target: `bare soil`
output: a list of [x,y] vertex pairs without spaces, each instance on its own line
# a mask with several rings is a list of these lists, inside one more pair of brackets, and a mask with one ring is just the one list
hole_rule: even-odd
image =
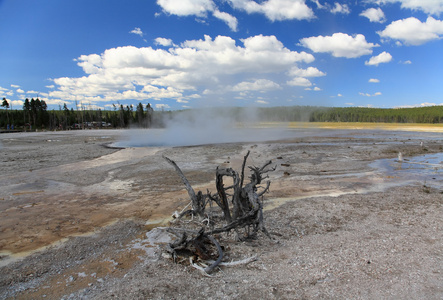
[[[441,168],[433,164],[426,170],[412,173],[404,169],[406,162],[419,156],[443,152],[442,133],[346,130],[324,130],[301,133],[295,129],[287,140],[265,142],[220,144],[180,147],[157,147],[114,149],[106,146],[125,135],[125,131],[103,130],[1,134],[0,142],[0,299],[199,299],[345,299],[443,299],[443,192]],[[230,234],[217,236],[226,251],[224,261],[238,260],[257,255],[257,261],[234,267],[221,267],[210,277],[204,276],[186,262],[174,263],[162,248],[174,238],[164,230],[172,213],[185,207],[189,202],[186,190],[174,170],[161,157],[167,155],[179,165],[195,189],[215,191],[214,182],[215,168],[220,165],[238,169],[247,150],[251,151],[249,164],[258,166],[270,159],[277,168],[270,174],[271,188],[265,199],[265,224],[273,239],[260,234],[255,239],[239,242]],[[403,164],[395,161],[400,151],[405,159]]]

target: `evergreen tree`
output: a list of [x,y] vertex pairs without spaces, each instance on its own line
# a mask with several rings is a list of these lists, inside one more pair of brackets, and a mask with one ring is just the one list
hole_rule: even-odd
[[146,127],[145,124],[145,116],[144,111],[143,104],[140,102],[137,107],[136,111],[136,115],[137,121],[139,127]]
[[1,106],[5,108],[6,109],[7,121],[8,126],[9,124],[9,115],[8,108],[10,107],[9,104],[9,103],[6,98],[3,98],[3,100]]
[[148,128],[150,128],[152,126],[153,110],[154,112],[153,108],[152,108],[150,103],[149,102],[146,106],[146,123]]

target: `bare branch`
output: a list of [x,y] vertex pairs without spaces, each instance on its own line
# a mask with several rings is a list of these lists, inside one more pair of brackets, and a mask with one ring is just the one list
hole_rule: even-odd
[[172,165],[180,177],[188,192],[188,194],[190,198],[193,203],[197,201],[196,199],[196,195],[194,190],[185,176],[181,170],[174,161],[163,155],[162,157],[171,165]]
[[167,157],[163,155],[162,157],[171,165],[172,165],[180,177],[182,181],[185,186],[192,203],[192,211],[200,216],[203,216],[204,212],[204,199],[202,193],[199,191],[197,195],[194,190],[185,176],[181,170],[175,162]]
[[244,182],[244,171],[247,159],[250,153],[249,149],[247,153],[244,157],[244,159],[242,165],[240,181],[240,187],[242,187]]
[[207,236],[216,247],[219,255],[217,260],[208,267],[204,269],[207,274],[211,273],[215,267],[217,267],[221,262],[223,258],[223,253],[222,249],[220,245],[216,239],[210,235],[207,235]]
[[267,185],[263,191],[257,194],[258,197],[260,197],[264,194],[269,190],[270,184],[272,182],[268,181],[267,180]]
[[[241,260],[228,262],[222,262],[218,265],[220,266],[224,266],[229,267],[240,265],[243,264],[247,264],[251,262],[255,261],[258,259],[257,255]],[[214,261],[208,261],[208,263],[212,263]]]

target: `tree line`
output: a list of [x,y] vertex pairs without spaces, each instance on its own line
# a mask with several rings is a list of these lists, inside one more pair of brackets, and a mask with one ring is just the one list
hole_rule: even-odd
[[57,110],[49,110],[45,101],[38,98],[26,99],[21,109],[12,109],[8,101],[3,97],[0,113],[0,128],[35,130],[45,129],[48,130],[60,130],[93,128],[100,127],[121,128],[136,127],[145,128],[162,126],[161,118],[159,118],[149,102],[146,106],[140,103],[135,107],[114,104],[112,110],[88,109],[80,104],[76,110],[68,108],[66,103]]
[[349,107],[324,107],[302,106],[293,106],[291,107],[284,107],[262,108],[259,112],[259,119],[266,121],[304,122],[365,122],[388,123],[443,123],[443,106],[435,106],[408,108],[391,108],[387,109],[379,108]]
[[[150,104],[144,105],[140,103],[136,106],[114,104],[111,110],[89,109],[81,105],[75,110],[73,108],[69,109],[66,104],[60,105],[58,110],[48,110],[47,105],[44,100],[36,99],[26,99],[21,109],[12,109],[4,97],[0,110],[0,128],[7,128],[7,124],[14,125],[16,129],[39,129],[54,130],[81,129],[93,127],[127,128],[132,127],[146,128],[157,127],[163,127],[166,121],[185,111],[154,111]],[[257,121],[268,122],[367,122],[390,123],[443,123],[443,106],[435,106],[411,108],[386,109],[378,108],[345,107],[288,106],[287,107],[256,108]],[[242,116],[249,114],[245,112],[250,108],[235,107],[231,108],[218,108],[220,116],[228,115],[235,121],[242,122]]]

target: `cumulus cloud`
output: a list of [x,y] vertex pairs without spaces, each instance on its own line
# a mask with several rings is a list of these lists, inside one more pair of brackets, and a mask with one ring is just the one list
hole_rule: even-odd
[[365,65],[373,65],[377,66],[381,63],[387,63],[391,61],[392,59],[392,58],[391,54],[385,51],[376,56],[371,57],[369,60],[370,61],[365,61]]
[[370,22],[382,23],[386,21],[386,17],[385,17],[384,13],[381,8],[370,8],[368,9],[367,9],[360,14],[360,16],[363,16],[369,19]]
[[326,53],[331,53],[335,57],[356,58],[364,55],[368,55],[372,54],[372,48],[379,46],[376,44],[366,42],[365,35],[359,34],[353,36],[343,33],[335,33],[331,36],[320,36],[314,37],[304,38],[300,40],[302,46],[306,47],[317,53],[321,52]]
[[376,32],[383,38],[387,38],[400,41],[407,45],[421,45],[428,42],[433,40],[440,39],[443,34],[443,21],[437,20],[431,17],[427,18],[426,22],[422,23],[421,21],[414,17],[409,18],[395,21],[390,24],[382,31]]
[[162,7],[165,12],[169,14],[173,14],[179,16],[187,16],[194,15],[202,17],[206,15],[208,11],[213,11],[215,8],[215,3],[211,0],[157,0],[157,4]]
[[20,86],[19,85],[11,84],[10,86],[13,88],[19,88]]
[[371,78],[371,80],[370,78],[368,82],[371,83],[378,83],[381,81],[379,79]]
[[[187,101],[206,94],[213,90],[226,91],[232,91],[233,87],[238,91],[264,91],[281,88],[279,84],[269,79],[259,79],[252,82],[244,79],[261,74],[266,74],[270,76],[287,76],[290,70],[298,70],[297,63],[311,63],[315,58],[309,53],[292,51],[287,48],[274,36],[257,35],[241,40],[243,44],[238,45],[234,39],[226,36],[218,36],[213,39],[209,36],[199,40],[188,40],[167,50],[148,47],[140,47],[128,46],[109,49],[101,54],[83,55],[76,59],[77,63],[85,72],[85,76],[77,78],[64,77],[53,79],[58,88],[50,92],[52,98],[72,100],[77,99],[93,103],[104,101],[114,101],[130,99],[141,100],[152,99],[156,100],[167,99],[174,99],[178,102]],[[306,76],[321,76],[323,73],[314,68],[308,68],[299,74]],[[296,79],[292,85],[312,84],[306,79]],[[164,45],[173,43],[168,39],[157,38],[156,42]]]
[[270,80],[264,79],[259,79],[253,82],[241,82],[236,85],[231,89],[234,91],[240,92],[243,91],[261,91],[261,92],[279,89],[281,88],[280,85]]
[[12,107],[23,107],[24,101],[20,100],[12,100],[14,101],[10,101]]
[[370,1],[379,5],[382,4],[396,3],[400,3],[402,8],[407,9],[415,10],[419,10],[424,12],[428,14],[431,14],[438,15],[443,12],[443,1],[441,0],[370,0]]
[[161,110],[170,109],[170,106],[167,104],[155,104],[155,108],[158,110]]
[[308,87],[312,85],[312,83],[306,78],[300,77],[296,77],[286,83],[291,86],[301,86]]
[[331,13],[335,14],[339,13],[344,14],[349,14],[350,12],[350,10],[347,4],[341,4],[335,1],[334,6],[331,10]]
[[238,22],[236,18],[228,13],[219,11],[215,3],[211,0],[157,0],[157,4],[161,6],[164,12],[175,15],[180,16],[189,16],[194,15],[201,18],[207,18],[208,13],[210,13],[216,18],[226,23],[232,31],[237,31]]
[[225,12],[222,12],[218,10],[215,10],[213,13],[214,17],[215,17],[223,21],[228,25],[231,30],[236,32],[238,29],[237,30],[238,24],[238,19],[233,16]]
[[142,37],[143,37],[143,33],[141,29],[137,27],[135,28],[131,31],[130,32],[130,33],[138,35]]
[[173,43],[171,39],[163,38],[159,37],[154,40],[156,45],[160,45],[166,47],[173,45]]
[[293,67],[289,72],[289,76],[300,77],[317,77],[326,76],[326,73],[323,72],[314,67],[309,67],[306,69],[301,69],[297,67]]
[[256,102],[256,103],[265,105],[269,104],[269,102],[264,100],[258,100],[254,102]]
[[19,88],[19,89],[16,90],[16,92],[21,94],[25,93],[25,91]]
[[305,0],[269,0],[258,3],[252,0],[228,0],[234,9],[238,9],[243,10],[250,14],[253,13],[260,13],[265,15],[269,20],[273,21],[277,21],[297,19],[297,20],[310,19],[314,17],[314,14],[311,8],[306,5]]
[[[311,8],[305,4],[305,0],[269,0],[257,2],[253,0],[227,0],[227,3],[235,10],[245,11],[249,14],[257,13],[262,14],[271,21],[276,21],[291,20],[295,19],[300,20],[311,19],[315,17]],[[220,11],[214,0],[157,0],[157,3],[166,14],[181,16],[195,16],[206,19],[210,13],[216,18],[221,20],[227,24],[232,31],[238,31],[238,22],[237,18],[228,13]],[[335,11],[342,13],[349,13],[349,9],[346,4],[342,5],[336,3]],[[320,5],[317,0],[317,5]]]
[[201,18],[207,18],[208,13],[210,13],[216,18],[226,23],[232,31],[237,31],[238,22],[236,18],[228,13],[219,11],[215,3],[211,0],[157,0],[157,4],[162,7],[162,8],[165,13],[180,16],[189,16],[194,15]]
[[360,92],[359,91],[359,95],[367,97],[373,97],[382,95],[382,94],[381,92],[377,92],[373,94],[366,93]]

